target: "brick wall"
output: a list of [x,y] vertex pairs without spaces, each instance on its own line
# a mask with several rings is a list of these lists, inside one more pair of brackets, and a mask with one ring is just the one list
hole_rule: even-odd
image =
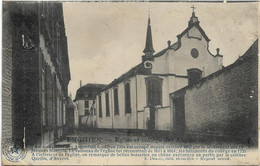
[[204,134],[230,136],[243,139],[249,142],[257,139],[258,101],[257,103],[258,98],[257,94],[258,90],[257,83],[258,76],[257,41],[246,53],[246,54],[230,66],[214,74],[195,85],[186,89],[185,100],[185,115],[186,133],[200,133]]
[[5,140],[12,137],[12,28],[10,16],[10,13],[4,9],[3,15],[3,19],[2,44],[2,138],[2,142],[5,142]]

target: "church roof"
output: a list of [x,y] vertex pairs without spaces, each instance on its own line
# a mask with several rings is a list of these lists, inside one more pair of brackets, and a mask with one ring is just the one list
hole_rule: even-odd
[[145,68],[143,64],[144,63],[141,63],[132,68],[127,72],[119,77],[103,88],[102,91],[104,91],[112,87],[117,85],[117,84],[126,80],[136,75],[137,74],[141,74],[146,75],[151,74],[151,73],[150,69]]
[[195,26],[201,33],[203,37],[204,37],[207,42],[211,41],[210,40],[203,29],[201,27],[199,24],[199,22],[194,22],[196,23],[193,23],[186,28],[181,34],[177,35],[178,39],[182,37],[184,35],[192,28]]

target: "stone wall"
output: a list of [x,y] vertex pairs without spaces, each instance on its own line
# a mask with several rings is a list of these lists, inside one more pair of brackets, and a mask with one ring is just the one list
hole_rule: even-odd
[[185,101],[185,115],[186,133],[196,133],[227,136],[230,136],[238,138],[242,138],[249,142],[256,139],[257,137],[258,98],[257,92],[258,92],[258,77],[257,41],[248,51],[233,64],[211,75],[196,85],[186,88]]

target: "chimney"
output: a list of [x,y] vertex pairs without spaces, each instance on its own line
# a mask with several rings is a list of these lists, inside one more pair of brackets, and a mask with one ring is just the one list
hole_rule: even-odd
[[80,87],[82,87],[82,81],[80,79]]

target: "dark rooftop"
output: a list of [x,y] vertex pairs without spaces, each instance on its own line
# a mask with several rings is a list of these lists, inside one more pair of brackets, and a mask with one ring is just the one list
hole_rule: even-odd
[[85,99],[91,100],[95,99],[95,96],[107,85],[103,84],[96,84],[88,83],[88,84],[81,86],[77,91],[76,96],[74,100],[74,102],[78,100],[87,100]]

